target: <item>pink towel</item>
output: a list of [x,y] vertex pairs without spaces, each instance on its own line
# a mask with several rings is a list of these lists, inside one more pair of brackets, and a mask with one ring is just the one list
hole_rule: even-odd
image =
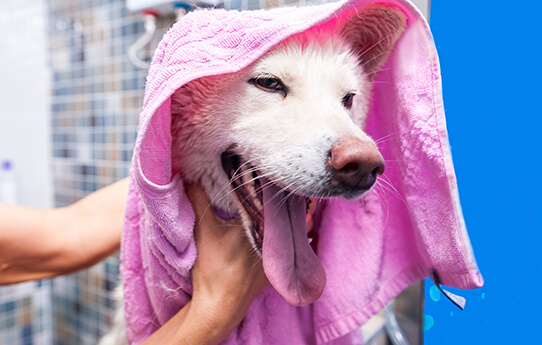
[[[403,0],[378,0],[401,8],[407,16],[407,28],[376,82],[366,131],[376,140],[387,163],[385,178],[393,188],[383,203],[374,192],[356,201],[335,200],[326,204],[319,227],[317,254],[327,274],[327,283],[321,298],[307,307],[291,307],[270,285],[251,305],[243,323],[225,340],[224,344],[362,344],[358,328],[412,282],[426,277],[429,270],[434,270],[444,285],[460,288],[479,288],[483,282],[472,252],[461,212],[445,122],[438,57],[427,23],[413,5]],[[191,297],[190,270],[196,260],[196,249],[193,237],[194,213],[183,189],[183,181],[177,176],[171,176],[170,96],[181,86],[197,78],[239,71],[260,57],[271,48],[288,37],[374,1],[368,0],[352,0],[312,7],[274,9],[269,11],[247,11],[203,10],[189,13],[167,33],[158,47],[148,76],[139,133],[134,156],[122,249],[122,272],[124,283],[127,336],[130,344],[139,344],[178,311]]]

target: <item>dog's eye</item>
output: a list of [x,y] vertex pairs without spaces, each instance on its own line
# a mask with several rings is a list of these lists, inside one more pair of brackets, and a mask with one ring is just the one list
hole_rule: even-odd
[[278,89],[282,86],[280,81],[278,79],[271,77],[257,77],[255,81],[257,85],[263,88],[268,89],[274,90]]
[[281,80],[271,75],[262,75],[255,78],[250,79],[249,82],[253,84],[257,87],[265,91],[280,92],[286,95],[286,88]]
[[348,109],[351,109],[353,101],[353,99],[355,95],[355,93],[351,92],[349,93],[343,97],[342,102],[343,106]]

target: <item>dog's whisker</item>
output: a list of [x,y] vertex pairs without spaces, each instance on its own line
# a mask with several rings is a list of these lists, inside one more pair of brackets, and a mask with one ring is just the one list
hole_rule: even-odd
[[[230,180],[220,189],[218,193],[217,192],[211,201],[210,200],[210,205],[204,210],[203,215],[206,213],[210,206],[216,203],[214,202],[219,203],[228,197],[233,192],[231,191],[227,191],[229,192],[224,195],[222,194],[228,189],[229,189],[231,184],[236,178],[235,174],[241,169],[239,168],[238,168]],[[250,160],[243,164],[243,165],[248,164],[256,159],[255,157],[254,159]],[[258,170],[255,168],[251,168],[253,169],[249,169],[251,173]],[[226,210],[231,214],[232,213],[230,209]]]
[[[242,174],[233,175],[231,181],[230,179],[230,183],[237,179],[241,179],[245,176],[250,175],[257,175],[256,178],[256,179],[260,176],[262,176],[260,170],[261,172],[262,167],[258,167],[260,168],[253,168],[242,172]],[[259,174],[254,174],[257,172],[259,172]]]
[[[261,158],[256,156],[240,165],[238,169],[232,174],[232,179],[231,177],[230,182],[242,175],[243,174],[255,172],[264,169],[271,167],[271,166],[267,164],[261,164],[254,165],[253,162],[257,160],[261,161]],[[243,171],[243,167],[247,166],[247,165],[251,167]],[[239,172],[243,173],[240,175],[239,174]]]
[[[266,174],[268,175],[261,175],[250,180],[245,182],[234,189],[232,190],[234,191],[244,186],[245,185],[249,184],[254,181],[259,179],[260,177],[264,177],[269,175],[271,174]],[[248,200],[252,195],[253,194],[257,194],[261,191],[263,191],[262,186],[255,188],[253,193],[249,194],[245,199],[239,201],[242,203]],[[271,182],[269,182],[265,184],[267,185],[265,186],[274,184]]]
[[391,194],[395,196],[400,200],[406,205],[407,204],[400,192],[392,185],[390,181],[387,180],[383,177],[382,177],[378,180],[382,182],[381,183],[380,186],[384,189],[389,191]]
[[[232,189],[225,195],[219,200],[221,200],[227,197],[239,189],[243,187],[247,184],[251,183],[254,181],[267,176],[271,175],[271,173],[266,173],[268,174],[261,174],[247,181],[243,181],[243,183],[236,187]],[[265,185],[264,185],[255,189],[254,193],[258,193],[263,190],[264,187],[265,189]],[[266,185],[270,185],[273,183],[269,181]],[[245,200],[239,201],[243,202],[247,200],[246,199]]]
[[385,200],[384,197],[386,196],[386,192],[382,197],[378,191],[378,187],[382,187],[382,185],[378,184],[376,185],[375,186],[374,193],[377,198],[378,198],[386,213],[386,216],[383,229],[384,230],[387,226],[389,219],[390,212],[389,205],[387,198]]
[[[281,206],[285,203],[286,203],[290,196],[296,193],[297,191],[297,189],[289,190],[294,183],[293,181],[290,185],[282,189],[283,192],[286,192],[286,195],[282,198],[284,199],[280,200],[278,204]],[[279,194],[278,192],[277,194]]]
[[[360,55],[362,56],[369,52],[369,51],[377,46],[390,38],[397,34],[394,32],[391,33],[383,37],[379,40],[373,44],[362,51],[361,51]],[[385,52],[377,55],[362,64],[362,67],[373,60],[377,60],[380,57],[389,53],[386,50]]]
[[381,204],[383,204],[383,200],[380,194],[378,193],[379,191],[378,187],[380,187],[379,184],[375,184],[373,188],[371,190],[371,194],[375,196]]
[[248,166],[252,166],[251,163],[252,161],[256,159],[255,157],[254,159],[250,160],[247,161],[242,164],[233,172],[232,177],[230,180],[230,183],[239,176],[239,172],[243,172],[242,168],[248,165]]
[[[270,202],[274,200],[281,195],[284,190],[284,189],[280,188],[282,189],[276,193],[265,202],[264,207]],[[270,182],[268,184],[269,186],[274,183]]]
[[390,139],[400,134],[406,133],[407,132],[411,130],[409,129],[404,129],[384,136],[376,140],[375,141],[375,142],[377,145]]
[[398,196],[401,196],[401,193],[395,188],[391,182],[387,180],[385,176],[381,176],[378,180],[382,182],[382,183],[386,183]]
[[388,186],[383,184],[384,179],[379,179],[376,184],[375,187],[380,187],[382,191],[386,194],[390,193],[391,194],[395,196],[400,197],[400,195],[394,190]]
[[376,73],[379,73],[385,71],[394,70],[390,67],[386,68],[380,68],[376,70]]
[[[373,70],[370,74],[366,73],[361,74],[365,77],[370,78],[372,75],[377,74],[384,71],[392,70],[392,68],[381,68],[374,71]],[[371,84],[378,83],[391,83],[393,82],[383,81],[379,81],[371,80]],[[380,56],[376,56],[377,59]],[[370,62],[369,60],[368,62]]]

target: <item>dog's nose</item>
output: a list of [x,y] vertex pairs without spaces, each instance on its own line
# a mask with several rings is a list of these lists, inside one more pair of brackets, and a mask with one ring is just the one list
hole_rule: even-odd
[[327,167],[331,174],[332,183],[353,189],[368,190],[376,181],[377,175],[383,174],[385,169],[384,159],[375,145],[370,142],[366,142],[356,138],[346,138],[341,140],[333,146],[329,152]]

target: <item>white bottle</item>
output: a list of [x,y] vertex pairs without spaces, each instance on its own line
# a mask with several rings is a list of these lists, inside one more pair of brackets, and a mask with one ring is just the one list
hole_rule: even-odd
[[13,204],[18,204],[18,195],[16,177],[14,173],[12,165],[9,160],[5,160],[1,163],[0,170],[0,202],[4,203]]

